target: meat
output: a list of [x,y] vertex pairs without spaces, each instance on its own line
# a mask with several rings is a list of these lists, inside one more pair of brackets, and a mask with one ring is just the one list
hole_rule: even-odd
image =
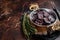
[[44,11],[44,16],[47,17],[50,15],[48,13]]
[[43,19],[43,12],[42,11],[37,14],[38,15],[38,19]]
[[49,23],[49,25],[55,21],[55,20],[54,16],[50,14],[52,12],[49,13],[46,11],[41,10],[43,11],[39,10],[36,10],[38,11],[35,11],[35,14],[33,11],[33,16],[32,17],[33,19],[32,20],[35,24],[40,25],[48,25]]
[[51,22],[54,22],[56,20],[52,17],[54,16],[49,15],[51,16],[48,17]]

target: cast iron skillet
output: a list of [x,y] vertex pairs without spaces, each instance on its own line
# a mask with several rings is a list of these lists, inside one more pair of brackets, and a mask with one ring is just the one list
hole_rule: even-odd
[[58,21],[58,17],[56,13],[58,13],[54,11],[56,10],[45,8],[41,8],[37,10],[41,10],[46,11],[52,15],[56,18],[54,22],[49,25],[39,25],[35,24],[32,20],[32,17],[35,11],[38,11],[36,10],[32,11],[30,14],[30,21],[35,25],[42,27],[47,26],[45,27],[49,27],[53,25]]
[[[34,40],[54,40],[60,35],[60,31],[53,31],[53,33],[52,34],[42,35],[37,35],[35,34],[31,35],[31,39]],[[56,21],[50,25],[47,26],[49,26],[53,25],[57,22],[58,18],[60,21],[60,18],[59,13],[57,9],[49,9],[45,10],[47,9],[45,8],[40,8],[42,9],[47,11],[47,10],[50,10],[54,12],[56,17]],[[29,15],[31,16],[33,12]],[[39,26],[41,26],[40,24]],[[30,19],[31,21],[31,18]]]

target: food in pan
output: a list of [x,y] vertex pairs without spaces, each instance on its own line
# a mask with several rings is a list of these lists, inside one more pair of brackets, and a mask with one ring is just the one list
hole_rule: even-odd
[[[31,14],[30,14],[30,19],[32,23],[36,25],[44,25],[47,26],[47,25],[53,24],[56,21],[57,17],[54,11],[51,11],[51,10],[49,11],[49,9],[46,10],[45,9],[38,9],[38,10],[31,12]],[[48,11],[47,10],[48,10]]]
[[[53,26],[57,21],[57,16],[53,10],[44,8],[40,8],[42,9],[34,10],[32,12],[28,13],[24,13],[24,16],[22,18],[22,25],[23,31],[27,39],[30,40],[30,36],[34,34],[37,35],[37,34],[40,35],[47,35],[48,33],[49,31],[50,33],[51,28],[50,30],[51,26]],[[47,31],[48,31],[48,32],[47,33]]]
[[40,11],[37,13],[32,15],[34,16],[31,18],[33,18],[32,21],[37,24],[40,25],[47,25],[53,23],[55,21],[55,17],[54,19],[53,15],[48,14],[47,12]]

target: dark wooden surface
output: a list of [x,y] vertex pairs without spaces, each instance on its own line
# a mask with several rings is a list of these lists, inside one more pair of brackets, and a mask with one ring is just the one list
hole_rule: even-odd
[[[27,0],[29,1],[25,0],[0,0],[0,15],[4,14],[5,16],[2,18],[0,18],[0,40],[26,40],[21,31],[21,29],[20,22],[21,24],[20,20],[21,16],[23,13],[23,8],[25,7],[23,7],[25,3],[29,2],[30,3],[36,2],[39,3],[39,4],[44,2],[45,1],[49,1],[47,0],[34,0],[36,1],[32,0],[33,1]],[[9,13],[5,13],[7,9],[7,12],[9,9]],[[59,5],[58,6],[59,8]],[[5,11],[5,9],[6,9],[6,10]],[[6,14],[8,15],[5,15]]]

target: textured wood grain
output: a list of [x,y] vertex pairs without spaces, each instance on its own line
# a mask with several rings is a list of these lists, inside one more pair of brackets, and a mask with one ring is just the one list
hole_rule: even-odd
[[20,22],[21,24],[20,20],[21,16],[23,14],[22,11],[23,13],[24,4],[29,3],[30,4],[31,3],[35,3],[35,2],[39,3],[39,4],[44,2],[45,1],[49,1],[47,0],[0,0],[0,40],[26,40],[23,35],[21,31],[21,29]]

